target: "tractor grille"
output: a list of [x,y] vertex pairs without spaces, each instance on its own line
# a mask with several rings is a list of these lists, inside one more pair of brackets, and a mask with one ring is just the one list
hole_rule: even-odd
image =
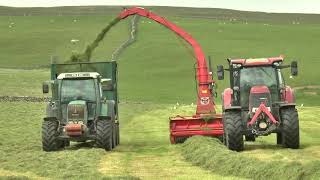
[[76,121],[80,120],[84,120],[85,116],[85,109],[84,105],[70,104],[72,105],[68,105],[68,118],[69,122],[70,120],[72,121],[76,120]]
[[264,102],[267,107],[270,107],[271,105],[271,98],[269,93],[258,93],[256,94],[251,94],[250,97],[250,103],[249,103],[251,108],[255,108],[259,107],[262,102]]

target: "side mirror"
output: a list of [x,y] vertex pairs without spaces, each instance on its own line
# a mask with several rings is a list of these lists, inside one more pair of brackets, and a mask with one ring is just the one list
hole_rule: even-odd
[[291,64],[291,75],[293,76],[297,76],[298,74],[298,70],[297,61],[292,61]]
[[44,82],[42,86],[43,93],[45,94],[49,93],[49,87],[48,83]]
[[113,91],[114,90],[114,86],[111,79],[101,79],[102,90],[105,91]]
[[223,80],[224,78],[224,69],[223,65],[218,65],[217,68],[217,74],[218,80]]

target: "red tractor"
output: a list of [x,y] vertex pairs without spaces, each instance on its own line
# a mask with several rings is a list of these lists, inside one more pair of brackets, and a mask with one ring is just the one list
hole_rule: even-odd
[[272,133],[277,133],[277,143],[289,148],[295,149],[299,148],[299,124],[298,113],[295,107],[295,100],[293,90],[288,86],[286,86],[281,69],[291,67],[291,75],[295,77],[298,73],[297,62],[293,61],[290,65],[283,65],[283,56],[278,57],[255,59],[228,59],[229,65],[229,69],[224,69],[222,65],[217,66],[218,80],[224,79],[224,70],[230,71],[230,88],[225,89],[222,95],[223,125],[224,129],[224,143],[230,150],[241,151],[244,149],[244,135],[246,141],[254,141],[257,136],[266,136]]

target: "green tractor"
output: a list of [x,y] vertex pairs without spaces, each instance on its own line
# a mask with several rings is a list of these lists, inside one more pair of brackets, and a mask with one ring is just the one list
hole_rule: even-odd
[[[244,149],[244,136],[246,141],[254,141],[257,136],[266,136],[272,133],[276,133],[277,137],[277,143],[289,148],[298,149],[300,144],[299,133],[299,124],[298,113],[295,107],[295,101],[293,89],[286,85],[281,70],[285,68],[291,67],[291,75],[294,76],[298,75],[297,62],[293,61],[290,65],[283,65],[283,56],[278,57],[254,59],[228,59],[229,65],[228,71],[230,72],[230,88],[225,89],[222,95],[223,123],[224,127],[224,143],[230,150],[241,151]],[[221,80],[224,78],[224,69],[222,65],[218,65],[218,79]]]
[[120,142],[119,131],[117,81],[117,63],[113,61],[111,62],[96,62],[61,64],[51,64],[51,81],[47,81],[43,83],[43,93],[48,93],[51,86],[52,97],[51,101],[47,104],[47,111],[42,126],[42,146],[44,151],[55,151],[70,145],[70,141],[82,142],[89,141],[94,141],[97,146],[108,151],[116,147]]

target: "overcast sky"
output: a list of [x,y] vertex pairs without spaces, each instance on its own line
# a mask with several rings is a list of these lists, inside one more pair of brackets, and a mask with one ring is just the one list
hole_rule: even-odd
[[40,7],[63,6],[70,6],[93,5],[131,5],[162,6],[172,6],[195,7],[201,7],[222,8],[242,10],[252,11],[275,12],[300,13],[315,13],[320,14],[320,0],[57,0],[53,1],[53,0],[48,1],[42,0],[0,0],[0,5],[4,6],[25,7]]

